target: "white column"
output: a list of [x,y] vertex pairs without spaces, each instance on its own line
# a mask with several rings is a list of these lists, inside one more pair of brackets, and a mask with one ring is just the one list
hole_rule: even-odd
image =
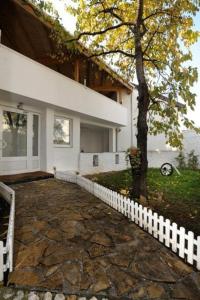
[[44,110],[42,115],[41,116],[41,131],[40,140],[41,166],[41,170],[53,173],[54,156],[53,139],[54,116],[54,110],[47,108],[48,109]]
[[28,171],[31,171],[32,169],[32,149],[33,133],[33,122],[32,113],[28,112],[30,113],[27,113],[27,167]]
[[110,128],[109,131],[109,152],[116,152],[116,132],[115,128]]

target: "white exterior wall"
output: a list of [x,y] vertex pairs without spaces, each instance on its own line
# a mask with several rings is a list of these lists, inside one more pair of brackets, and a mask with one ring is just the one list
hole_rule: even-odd
[[32,60],[25,56],[20,54],[15,51],[0,44],[0,89],[36,100],[44,103],[47,105],[55,105],[63,109],[67,109],[72,112],[78,113],[100,121],[113,123],[119,126],[126,126],[127,120],[127,111],[125,107],[114,101],[94,91],[59,73]]
[[199,161],[200,159],[200,135],[195,133],[194,131],[190,130],[184,130],[183,133],[184,138],[183,143],[184,150],[183,148],[183,150],[185,154],[186,155],[192,151],[193,149],[195,152],[195,154],[199,155]]
[[136,146],[136,135],[137,129],[136,131],[137,113],[137,91],[135,90],[134,89],[132,94],[128,94],[124,91],[122,94],[122,102],[123,106],[127,109],[127,125],[126,127],[122,127],[118,130],[117,139],[118,140],[117,151],[125,151],[132,146]]
[[[127,168],[127,163],[125,159],[125,154],[124,152],[120,153],[116,152],[117,153],[80,153],[80,163],[79,168],[80,174],[84,175],[87,174],[95,174],[104,172],[115,171],[123,170]],[[98,155],[98,157],[99,165],[95,167],[94,165],[93,167],[93,157],[94,155]],[[115,164],[115,157],[118,153],[119,157],[119,164]]]
[[[160,167],[160,165],[164,162],[168,162],[177,165],[177,162],[175,158],[179,155],[179,150],[176,150],[166,144],[166,139],[164,135],[165,134],[160,134],[156,136],[149,136],[148,139],[148,156],[149,166],[152,167]],[[199,161],[200,159],[200,135],[196,134],[194,131],[188,130],[184,130],[183,133],[183,150],[187,162],[187,155],[193,150],[199,157]]]
[[175,158],[178,156],[178,151],[174,151],[168,150],[170,151],[164,150],[166,151],[148,151],[148,166],[151,168],[160,168],[163,163],[169,163],[176,166],[177,164],[177,162]]
[[75,116],[55,111],[55,115],[58,116],[63,116],[67,118],[70,118],[72,122],[72,142],[71,146],[63,147],[53,145],[54,152],[54,156],[53,165],[57,170],[64,171],[69,170],[73,170],[77,171],[79,167],[79,163],[80,143],[80,118],[79,118]]
[[80,142],[81,145],[80,148],[82,152],[88,153],[93,152],[91,153],[98,152],[109,152],[109,130],[110,129],[106,128],[87,126],[84,124],[85,125],[81,125]]

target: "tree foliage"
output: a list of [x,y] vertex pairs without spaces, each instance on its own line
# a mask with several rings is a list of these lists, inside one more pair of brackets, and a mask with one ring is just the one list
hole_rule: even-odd
[[[197,80],[197,69],[188,64],[192,59],[192,55],[190,47],[197,41],[199,34],[194,28],[193,18],[199,9],[200,1],[190,0],[177,0],[173,1],[165,0],[153,0],[151,1],[143,0],[143,13],[140,31],[144,65],[144,69],[148,87],[150,99],[149,108],[149,132],[153,134],[164,133],[168,138],[168,142],[174,146],[180,146],[182,136],[180,128],[180,124],[190,129],[198,130],[192,121],[188,119],[187,114],[188,108],[194,110],[195,106],[195,95],[191,90],[191,88]],[[77,29],[75,36],[83,43],[88,46],[94,51],[94,55],[101,56],[106,59],[115,69],[117,68],[129,81],[135,81],[136,77],[135,29],[137,21],[138,1],[132,0],[72,0],[72,5],[68,7],[68,11],[77,17]],[[176,106],[177,100],[186,105],[181,106],[178,114]],[[159,118],[155,117],[158,114]]]

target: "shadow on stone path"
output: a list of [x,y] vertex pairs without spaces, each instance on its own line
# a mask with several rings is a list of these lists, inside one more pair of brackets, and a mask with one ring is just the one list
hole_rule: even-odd
[[22,184],[12,185],[16,192],[15,254],[15,268],[9,279],[9,284],[18,287],[29,287],[41,290],[61,291],[67,294],[102,295],[121,298],[126,297],[130,299],[190,299],[195,300],[200,299],[200,274],[185,264],[167,249],[149,235],[137,227],[134,223],[130,222],[122,215],[106,205],[101,201],[76,185],[52,179]]

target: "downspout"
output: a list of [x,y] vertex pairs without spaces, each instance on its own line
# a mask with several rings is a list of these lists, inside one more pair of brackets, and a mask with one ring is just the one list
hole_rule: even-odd
[[132,148],[133,144],[133,93],[132,91],[130,99],[131,103],[131,118],[130,122],[131,126],[131,145],[130,145]]

